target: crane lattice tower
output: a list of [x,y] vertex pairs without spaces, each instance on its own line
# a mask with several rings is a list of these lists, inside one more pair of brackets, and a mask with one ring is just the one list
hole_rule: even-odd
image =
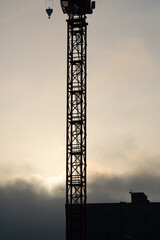
[[61,0],[61,4],[63,12],[68,14],[67,25],[67,125],[66,170],[66,240],[86,240],[86,166],[86,92],[87,86],[86,81],[87,73],[86,69],[87,49],[87,29],[86,14],[91,14],[94,7],[95,3],[90,0]]
[[[87,73],[86,69],[87,53],[87,29],[86,14],[92,14],[93,10],[95,7],[95,2],[90,0],[60,0],[63,13],[68,14],[67,25],[67,131],[66,164],[66,240],[86,240],[86,197],[87,199],[86,190],[86,105]],[[53,11],[53,9],[49,7],[46,9],[49,19]]]

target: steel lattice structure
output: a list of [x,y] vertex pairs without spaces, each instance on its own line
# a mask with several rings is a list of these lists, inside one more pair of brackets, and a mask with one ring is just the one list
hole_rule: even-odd
[[67,23],[68,28],[67,65],[67,151],[66,174],[66,240],[86,240],[86,54],[87,46],[86,42],[87,36],[87,30],[86,15],[78,15],[70,14]]
[[[68,14],[67,27],[67,131],[66,176],[66,240],[86,240],[86,169],[86,75],[87,77],[86,68],[87,44],[87,31],[86,14],[92,14],[95,7],[95,2],[90,0],[60,0],[63,13]],[[49,5],[46,11],[50,19],[53,9]]]

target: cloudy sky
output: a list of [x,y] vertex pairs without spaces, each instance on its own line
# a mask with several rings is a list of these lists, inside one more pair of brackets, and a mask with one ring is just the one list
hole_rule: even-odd
[[[152,201],[160,201],[160,192],[159,188],[160,180],[160,93],[160,32],[159,28],[160,16],[160,0],[155,0],[97,0],[94,14],[88,17],[88,91],[87,96],[88,108],[87,129],[88,135],[87,142],[88,202],[129,201],[129,191],[144,191]],[[46,0],[0,0],[0,29],[1,33],[0,42],[0,149],[0,180],[2,200],[17,196],[16,201],[21,201],[22,195],[29,195],[31,201],[36,198],[42,205],[41,198],[48,207],[47,202],[51,197],[55,202],[58,197],[64,198],[65,168],[66,84],[66,16],[62,14],[59,1],[54,0],[54,13],[49,21],[45,12]],[[13,205],[8,201],[8,205],[13,209]]]

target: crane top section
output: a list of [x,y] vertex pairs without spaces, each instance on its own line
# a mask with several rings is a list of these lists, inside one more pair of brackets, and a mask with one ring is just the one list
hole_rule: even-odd
[[59,0],[61,1],[61,5],[63,13],[66,14],[70,15],[71,14],[79,15],[88,14],[92,14],[93,12],[94,7],[95,9],[95,1],[87,0]]
[[[93,9],[95,9],[95,1],[89,0],[60,0],[61,5],[63,13],[66,14],[71,15],[75,15],[79,16],[82,15],[91,14],[93,13]],[[49,19],[53,12],[53,0],[46,0],[46,10]]]

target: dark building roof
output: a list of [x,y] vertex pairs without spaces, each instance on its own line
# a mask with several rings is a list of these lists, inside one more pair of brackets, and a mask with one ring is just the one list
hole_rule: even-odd
[[87,204],[87,240],[106,240],[159,240],[160,238],[159,224],[160,214],[160,203],[154,203],[149,201],[146,196],[143,192],[135,193],[131,192],[131,202],[129,203],[122,202],[118,203],[113,203]]

